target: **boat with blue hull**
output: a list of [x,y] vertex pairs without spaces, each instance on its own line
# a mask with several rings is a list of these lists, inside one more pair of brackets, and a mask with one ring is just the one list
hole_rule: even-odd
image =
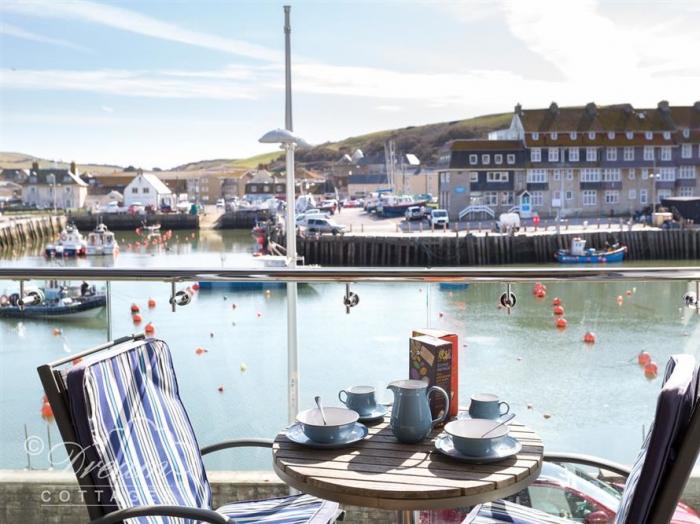
[[601,263],[613,263],[622,262],[627,251],[627,247],[616,244],[605,250],[598,250],[585,247],[586,241],[580,238],[573,238],[571,244],[570,250],[561,249],[555,253],[554,257],[559,263],[570,264]]

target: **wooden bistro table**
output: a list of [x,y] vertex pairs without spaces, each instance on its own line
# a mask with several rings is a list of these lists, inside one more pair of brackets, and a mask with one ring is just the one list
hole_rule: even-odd
[[273,467],[278,476],[290,486],[302,492],[339,503],[388,510],[397,510],[399,523],[412,523],[415,510],[442,509],[471,506],[512,495],[523,489],[536,479],[540,472],[543,458],[543,444],[537,434],[523,425],[515,423],[510,424],[510,435],[522,442],[522,451],[515,456],[492,464],[476,465],[455,461],[435,450],[434,441],[441,428],[435,430],[420,444],[404,444],[397,441],[390,430],[388,415],[381,423],[369,427],[369,435],[362,441],[346,448],[331,450],[312,449],[291,442],[283,432],[277,435],[273,447]]

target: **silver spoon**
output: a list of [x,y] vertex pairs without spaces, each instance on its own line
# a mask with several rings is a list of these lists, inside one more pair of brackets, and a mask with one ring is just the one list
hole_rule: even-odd
[[325,415],[321,402],[320,396],[315,396],[314,398],[317,406],[320,411],[321,415],[324,425],[327,425],[327,423]]
[[509,417],[503,420],[498,424],[482,435],[480,438],[482,438],[501,426],[509,422],[516,416],[513,412]]

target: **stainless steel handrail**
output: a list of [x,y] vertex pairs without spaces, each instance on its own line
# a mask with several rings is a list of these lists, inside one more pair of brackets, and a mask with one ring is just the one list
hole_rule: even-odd
[[271,281],[309,283],[340,282],[521,282],[566,280],[571,281],[687,281],[700,280],[700,266],[672,267],[582,267],[469,267],[405,268],[400,267],[360,268],[304,267],[290,268],[247,268],[233,269],[211,268],[114,268],[20,267],[0,268],[0,280],[25,280],[40,279],[117,281],[134,280],[179,282],[189,281]]

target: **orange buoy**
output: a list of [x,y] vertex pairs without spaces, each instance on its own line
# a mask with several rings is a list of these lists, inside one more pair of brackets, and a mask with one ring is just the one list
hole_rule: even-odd
[[62,330],[59,328],[53,328],[52,332],[54,336],[60,336],[62,334]]
[[150,322],[148,323],[147,323],[144,329],[144,332],[147,334],[151,335],[155,333],[155,329],[154,325]]
[[559,306],[561,305],[561,301],[559,297],[554,297],[552,301],[552,305],[555,306]]
[[631,296],[632,294],[632,290],[627,290],[626,293],[627,296]]
[[153,298],[149,298],[148,303],[148,307],[151,308],[151,309],[156,307],[156,302]]
[[198,291],[200,288],[200,287],[199,283],[195,282],[192,286],[192,288],[194,291]]
[[651,361],[644,366],[644,373],[645,377],[649,379],[653,379],[657,377],[658,371],[658,367],[656,363],[652,361]]
[[645,366],[649,363],[651,362],[651,356],[648,352],[642,351],[638,354],[638,364],[641,366]]
[[596,341],[596,337],[595,333],[588,331],[590,332],[586,332],[583,338],[583,341],[588,344],[594,344]]
[[558,305],[554,307],[553,310],[554,315],[559,316],[565,315],[564,314],[564,309],[562,306]]
[[562,317],[558,317],[556,321],[556,327],[559,329],[564,329],[567,327],[568,323],[566,319]]
[[48,422],[49,422],[53,421],[54,417],[52,409],[50,403],[46,400],[44,400],[42,404],[41,411],[41,417]]
[[197,355],[201,355],[208,352],[209,351],[201,347],[197,347],[195,351],[195,352]]
[[136,314],[132,315],[132,320],[134,324],[139,324],[142,322],[142,318],[140,314]]
[[140,312],[140,308],[137,304],[133,303],[132,302],[130,309],[132,313],[138,313]]
[[546,292],[545,289],[541,288],[537,290],[537,291],[535,294],[536,298],[542,299],[543,298],[546,296]]
[[82,358],[80,357],[76,357],[76,358],[72,360],[72,364],[75,366],[81,363],[82,362]]

